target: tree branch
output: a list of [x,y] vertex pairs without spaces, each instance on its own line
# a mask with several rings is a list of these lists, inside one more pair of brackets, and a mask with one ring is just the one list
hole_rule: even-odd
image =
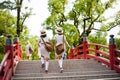
[[112,26],[108,29],[106,30],[109,31],[113,28],[117,26],[119,24],[115,24],[117,25]]
[[88,36],[91,31],[91,28],[94,23],[100,16],[99,14],[91,23],[86,31],[86,35]]
[[91,30],[102,31],[104,32],[106,30],[103,30],[94,28]]

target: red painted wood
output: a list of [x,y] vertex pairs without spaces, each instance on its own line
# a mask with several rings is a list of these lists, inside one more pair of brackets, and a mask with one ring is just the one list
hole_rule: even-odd
[[[83,41],[83,44],[78,46],[74,49],[73,48],[72,54],[70,59],[84,59],[82,58],[87,59],[88,59],[92,58],[101,62],[107,65],[112,69],[114,69],[118,72],[120,72],[120,57],[118,57],[118,53],[120,56],[120,50],[118,50],[116,49],[116,45],[115,44],[111,44],[108,46],[103,45],[99,44],[91,43],[87,43],[87,41]],[[104,50],[104,53],[101,49],[101,48],[106,50],[106,53]],[[83,49],[78,48],[81,47],[82,45]],[[83,52],[83,54],[80,54],[78,53]],[[92,51],[92,55],[91,53]]]
[[16,44],[11,45],[7,46],[9,45],[6,45],[5,50],[5,55],[1,63],[0,70],[0,80],[10,80],[11,75],[12,76],[14,68],[15,63],[16,59],[17,61],[22,59],[22,50],[20,48],[20,43],[18,42],[14,43]]

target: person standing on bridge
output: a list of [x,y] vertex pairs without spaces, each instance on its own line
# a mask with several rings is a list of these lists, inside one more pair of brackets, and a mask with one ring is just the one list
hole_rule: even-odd
[[32,55],[33,50],[31,45],[29,41],[27,41],[26,46],[26,58],[29,59],[30,59],[30,58]]
[[46,33],[47,32],[43,29],[39,32],[41,32],[41,35],[39,40],[39,44],[41,56],[41,63],[42,63],[41,67],[44,68],[45,66],[45,72],[48,73],[49,61],[48,60],[50,59],[50,55],[48,51],[46,50],[44,42],[50,42],[50,40]]
[[[58,58],[58,62],[60,69],[60,73],[64,72],[63,71],[63,57],[62,59],[63,56],[66,52],[65,42],[67,44],[70,49],[70,46],[67,41],[65,35],[64,37],[63,32],[61,28],[59,26],[56,30],[56,34],[57,33],[54,38],[55,40],[55,44],[54,49],[55,47],[56,55],[55,53],[57,60]],[[60,47],[58,48],[59,44],[60,46],[62,43],[63,47],[63,50],[59,52],[59,50],[57,50],[61,48]]]

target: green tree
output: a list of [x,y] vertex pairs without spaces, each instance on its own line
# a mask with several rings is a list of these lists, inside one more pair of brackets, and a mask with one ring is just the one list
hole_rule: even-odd
[[16,20],[14,16],[12,16],[8,10],[3,10],[5,11],[0,11],[0,61],[1,61],[5,53],[5,43],[7,34],[10,34],[15,35],[15,28],[16,30],[15,25],[15,20]]
[[[16,24],[17,27],[16,28],[16,33],[20,38],[20,34],[23,30],[25,20],[31,15],[32,15],[32,11],[31,13],[32,9],[32,8],[27,7],[29,6],[25,6],[24,8],[26,11],[27,12],[22,12],[21,10],[23,7],[23,4],[24,0],[14,0],[16,1],[11,0],[7,0],[2,2],[1,1],[0,5],[1,3],[0,8],[2,10],[6,9],[9,10],[7,9],[12,10],[16,10],[17,14],[16,17],[17,15]],[[30,11],[27,11],[28,9]],[[29,1],[31,0],[27,0]]]
[[92,43],[96,43],[100,44],[107,45],[107,41],[106,37],[107,33],[100,31],[96,31],[96,33],[89,35],[88,40],[88,41]]
[[[19,37],[20,37],[20,34],[23,30],[24,25],[23,25],[26,19],[31,15],[32,15],[32,11],[31,13],[32,8],[25,7],[25,9],[29,9],[29,11],[25,13],[22,13],[21,8],[22,10],[23,5],[22,7],[23,3],[24,0],[17,0],[15,1],[17,12],[17,27],[16,32]],[[30,0],[28,0],[28,1],[29,1]]]
[[[113,3],[117,0],[111,0],[107,1],[104,3],[103,4],[102,0],[75,0],[74,4],[73,2],[73,7],[69,12],[69,13],[65,15],[66,10],[65,6],[67,5],[68,1],[69,0],[49,0],[49,10],[51,14],[50,15],[46,20],[44,24],[46,27],[47,25],[47,29],[52,29],[53,31],[53,35],[55,32],[55,28],[58,26],[62,27],[64,31],[66,31],[67,35],[68,37],[71,33],[72,32],[68,32],[72,30],[70,29],[75,29],[75,31],[73,33],[79,34],[77,35],[72,35],[75,41],[76,38],[80,45],[81,44],[83,35],[86,34],[88,37],[90,33],[94,30],[107,32],[107,31],[110,27],[111,26],[107,27],[103,27],[107,25],[102,25],[100,26],[102,27],[98,28],[94,25],[97,23],[101,23],[101,25],[103,21],[106,21],[105,17],[103,16],[104,12],[108,10],[110,8],[112,8]],[[70,25],[72,26],[68,26],[68,24]],[[67,30],[65,30],[66,28]]]
[[11,15],[9,11],[7,10],[3,11],[0,11],[0,36],[3,35],[10,34],[8,33],[12,34],[16,34],[14,33],[15,29],[15,17]]

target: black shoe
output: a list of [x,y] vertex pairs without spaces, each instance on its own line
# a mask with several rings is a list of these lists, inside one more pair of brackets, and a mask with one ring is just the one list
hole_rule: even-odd
[[63,68],[60,68],[60,73],[63,73]]
[[45,70],[46,75],[48,72],[48,70]]

